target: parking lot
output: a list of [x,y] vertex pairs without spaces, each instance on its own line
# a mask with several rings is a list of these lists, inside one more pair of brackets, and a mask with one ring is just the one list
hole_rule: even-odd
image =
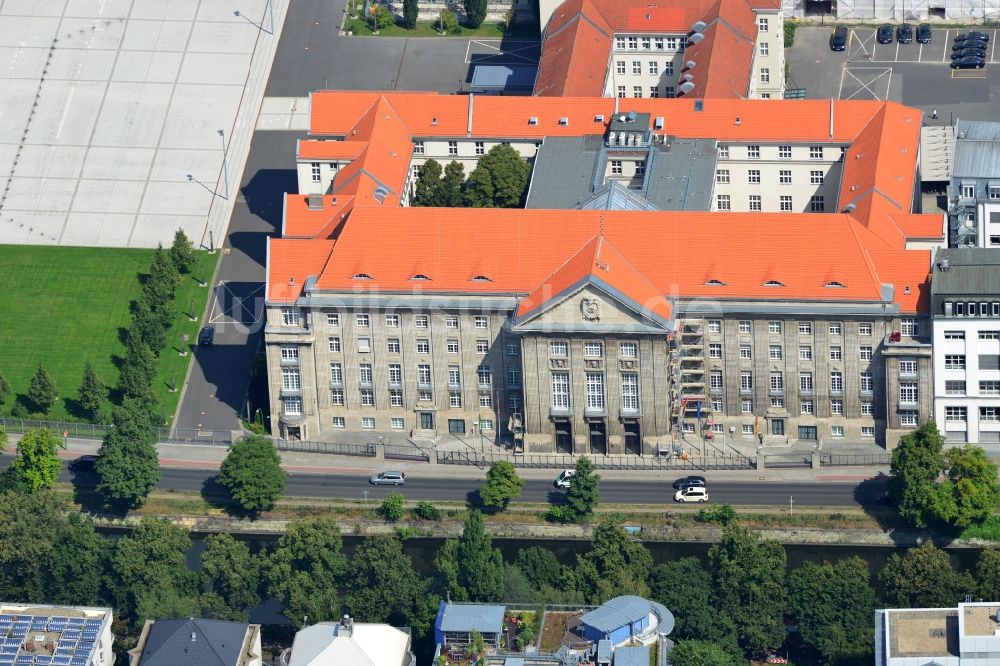
[[[841,52],[832,52],[828,44],[833,27],[802,26],[797,31],[794,46],[785,51],[790,70],[788,88],[805,88],[807,98],[816,99],[891,100],[924,110],[926,124],[949,124],[955,119],[996,120],[995,100],[1000,93],[1000,51],[995,47],[1000,31],[973,26],[960,30],[953,28],[933,28],[930,44],[908,43],[877,44],[874,26],[852,26],[850,30],[847,49]],[[954,36],[969,30],[982,30],[990,35],[984,69],[953,70],[949,65]],[[934,110],[938,112],[937,120],[931,117]]]

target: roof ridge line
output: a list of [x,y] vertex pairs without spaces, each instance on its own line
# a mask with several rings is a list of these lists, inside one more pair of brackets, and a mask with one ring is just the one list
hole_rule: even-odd
[[[869,252],[868,246],[862,242],[855,227],[855,224],[863,224],[855,218],[851,213],[845,215],[849,220],[848,227],[860,250],[867,267],[876,287],[881,291],[882,280],[878,272],[874,262]],[[886,242],[869,230],[868,231],[882,242]]]

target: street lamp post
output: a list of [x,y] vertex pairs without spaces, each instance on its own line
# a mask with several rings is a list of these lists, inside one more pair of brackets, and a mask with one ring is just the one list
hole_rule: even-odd
[[224,131],[223,129],[219,129],[217,134],[221,137],[223,153],[223,165],[225,189],[225,194],[224,199],[229,200],[228,170],[227,163],[227,149]]

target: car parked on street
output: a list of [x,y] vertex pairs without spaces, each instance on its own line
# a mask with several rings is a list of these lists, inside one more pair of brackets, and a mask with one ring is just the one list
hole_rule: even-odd
[[893,32],[891,24],[883,24],[878,26],[876,33],[876,39],[879,44],[888,44],[893,42]]
[[932,31],[929,23],[920,23],[916,30],[916,41],[922,44],[929,44],[932,40]]
[[398,471],[385,471],[372,476],[369,481],[373,485],[388,485],[399,486],[405,484],[405,473]]
[[896,38],[899,43],[906,44],[913,42],[913,30],[911,24],[903,23],[896,27]]
[[960,34],[955,36],[955,43],[973,40],[976,41],[989,42],[990,37],[988,33],[980,31],[972,31]]
[[956,69],[982,69],[985,65],[985,61],[983,58],[975,56],[969,56],[958,59],[952,60],[951,64],[951,68]]
[[846,48],[849,34],[846,26],[837,26],[831,35],[830,40],[830,47],[832,51],[844,51]]
[[952,46],[952,53],[959,51],[970,49],[976,49],[985,52],[988,46],[986,42],[979,40],[965,40],[967,41],[957,42]]
[[677,491],[674,496],[674,502],[698,502],[703,503],[708,501],[707,489],[703,487],[689,487]]
[[973,47],[960,49],[952,52],[951,59],[956,60],[967,58],[976,58],[985,60],[985,50]]
[[688,476],[677,479],[673,484],[674,489],[683,489],[689,487],[706,487],[706,479],[701,476]]
[[199,346],[212,346],[214,339],[215,327],[210,325],[202,328],[198,337],[198,342]]
[[571,482],[571,480],[576,473],[574,469],[565,469],[557,476],[553,483],[556,488],[563,489],[569,489]]

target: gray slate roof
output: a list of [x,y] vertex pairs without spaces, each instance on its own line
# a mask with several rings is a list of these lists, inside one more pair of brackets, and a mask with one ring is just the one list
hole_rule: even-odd
[[960,121],[957,128],[952,173],[952,178],[1000,178],[1000,122]]
[[649,666],[650,660],[650,648],[646,646],[634,646],[630,647],[621,647],[614,651],[613,666]]
[[478,604],[458,604],[452,603],[447,605],[441,620],[441,630],[445,632],[470,632],[474,630],[484,633],[499,633],[502,629],[505,606]]
[[156,620],[150,627],[140,661],[141,666],[235,666],[240,662],[242,648],[249,624],[207,619],[176,619],[172,620]]
[[[1000,293],[1000,253],[996,249],[984,248],[953,248],[949,249],[939,249],[935,257],[935,265],[931,283],[932,296],[943,295],[994,296]],[[949,270],[941,271],[937,266],[945,257],[949,261]]]

